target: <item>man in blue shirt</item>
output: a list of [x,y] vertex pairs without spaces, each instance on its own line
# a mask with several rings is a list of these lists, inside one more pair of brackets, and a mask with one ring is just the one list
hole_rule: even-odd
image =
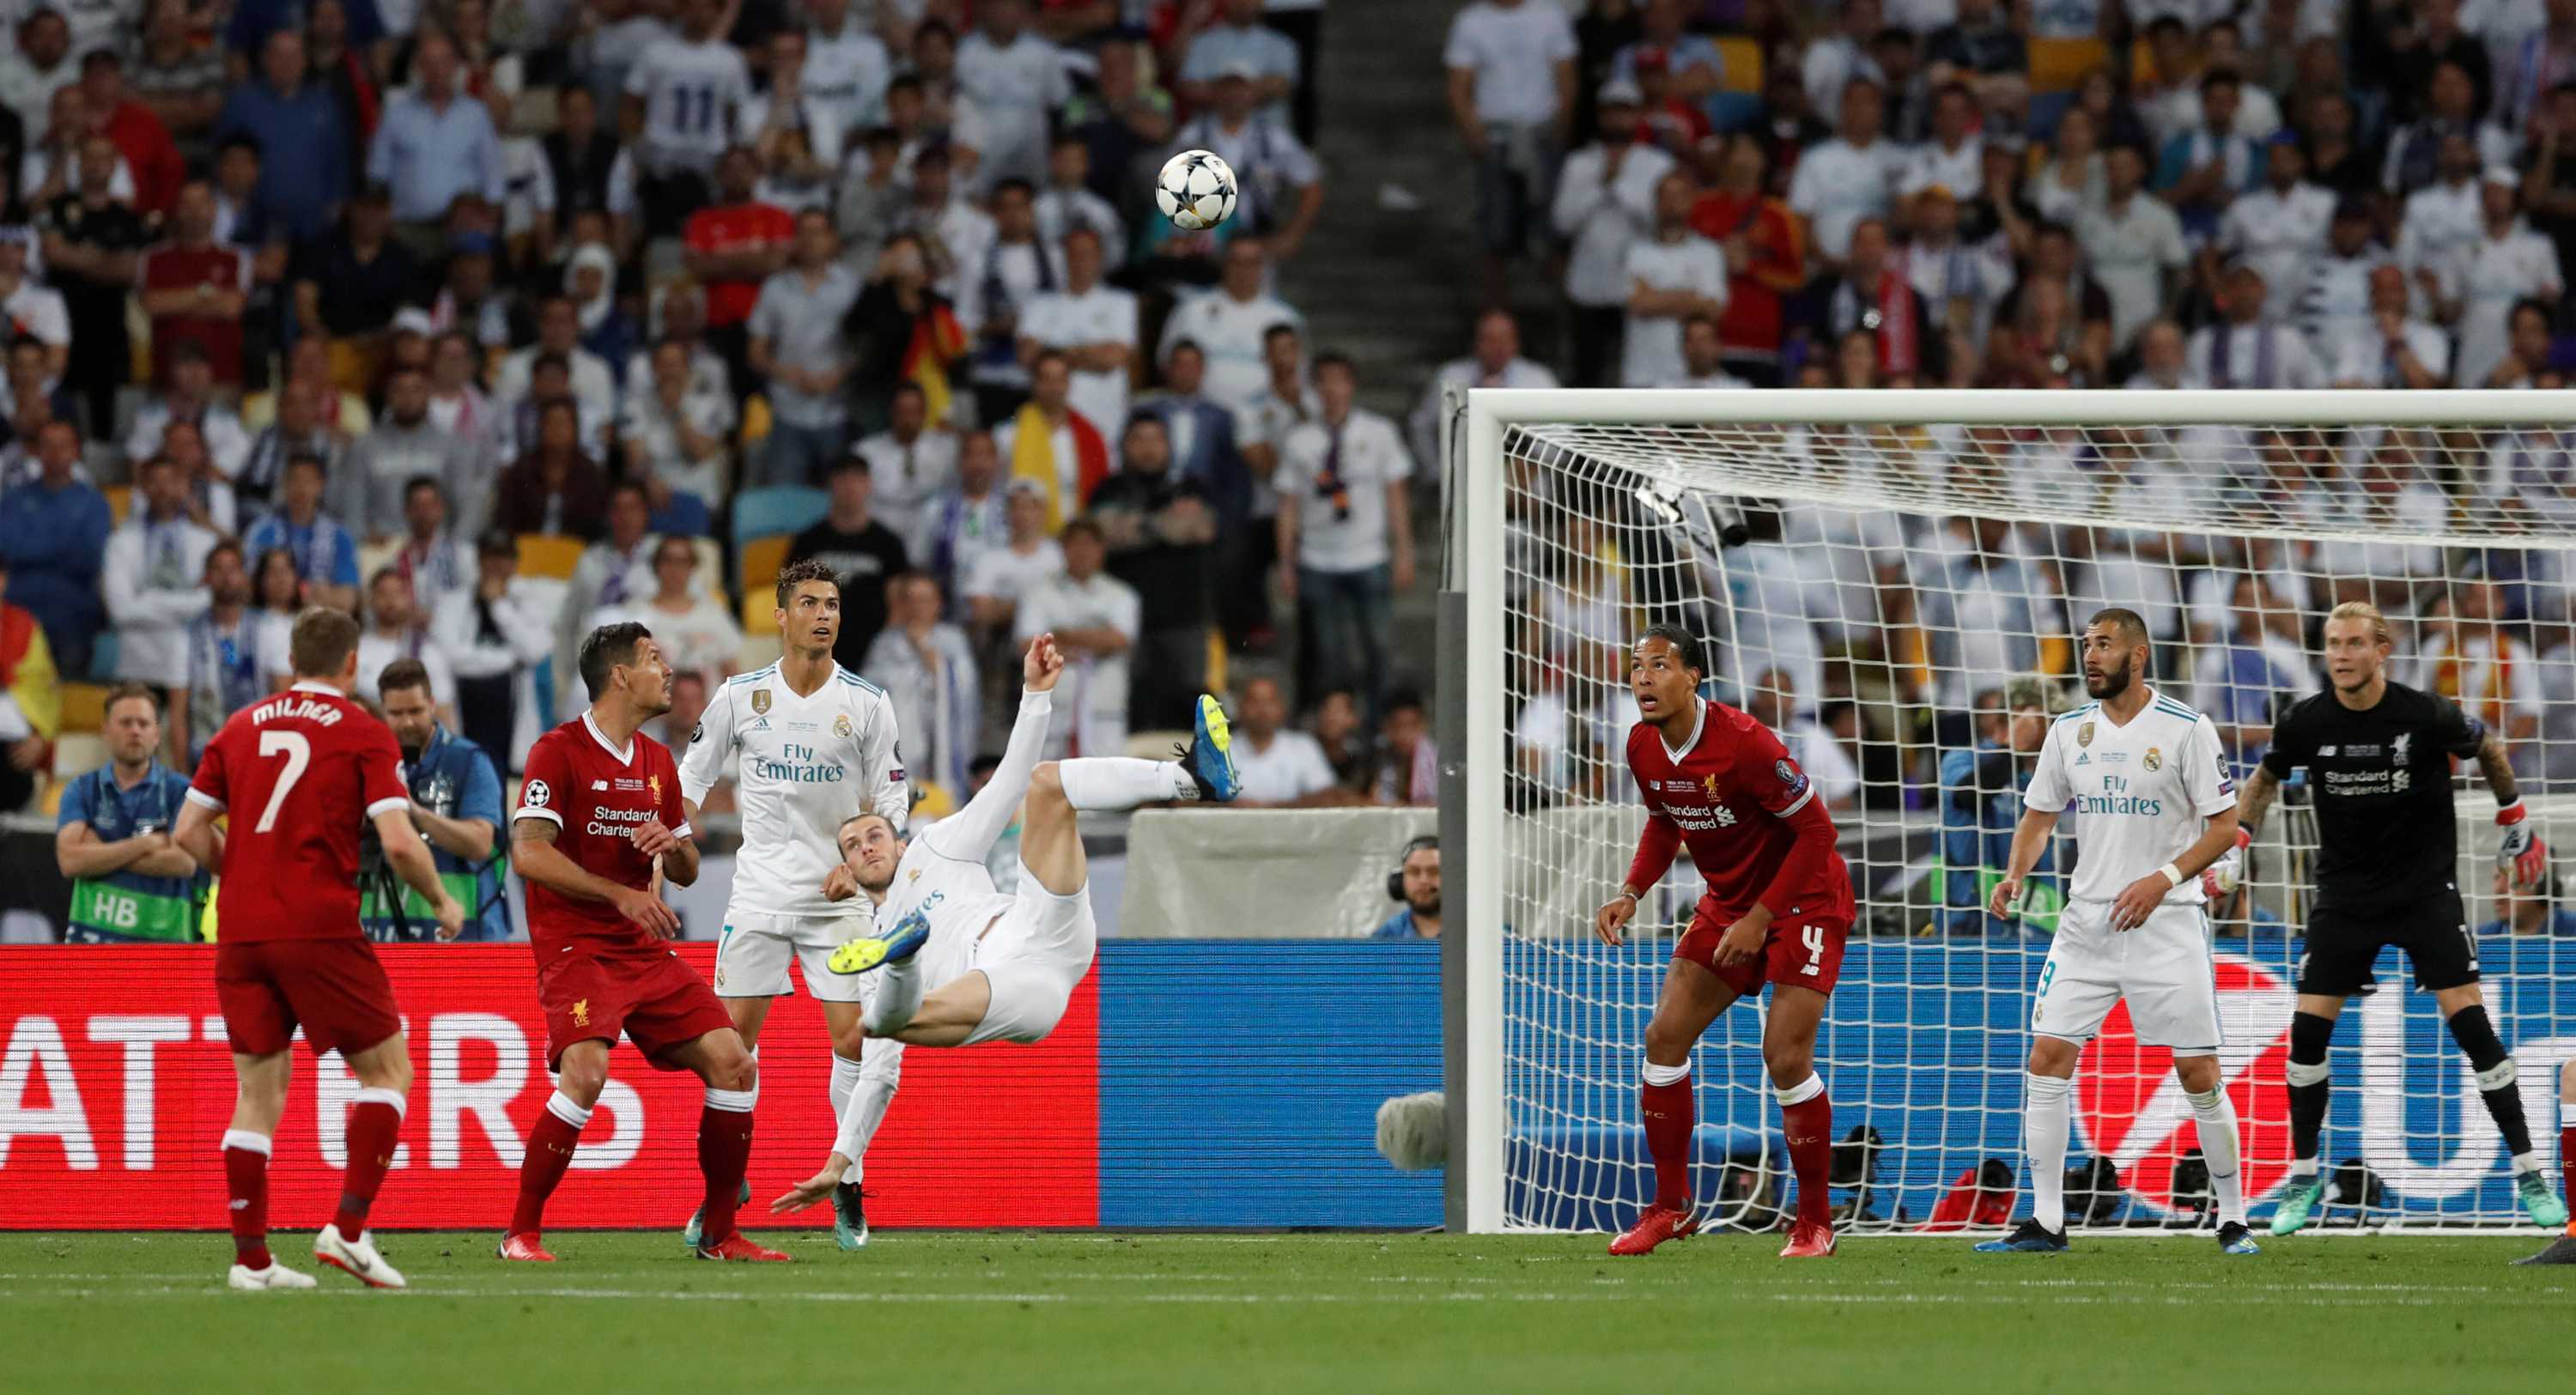
[[[403,658],[385,665],[376,679],[383,713],[403,753],[403,775],[411,793],[413,822],[430,845],[442,883],[468,913],[462,941],[508,940],[510,929],[497,831],[503,822],[501,791],[493,762],[480,745],[445,730],[437,720],[429,672],[418,659]],[[362,923],[377,940],[429,940],[436,928],[435,918],[416,893],[405,889],[399,910],[387,902],[384,885],[369,884],[361,912]]]
[[148,686],[129,681],[114,688],[107,702],[104,733],[111,755],[110,763],[77,778],[66,788],[58,814],[57,865],[74,886],[65,940],[77,943],[185,943],[193,941],[205,884],[193,859],[169,836],[185,799],[190,779],[156,760],[162,737],[160,705]]
[[213,136],[219,142],[239,132],[257,140],[262,157],[252,205],[268,227],[284,227],[298,243],[318,236],[330,229],[348,192],[350,138],[337,103],[329,92],[308,78],[305,44],[299,32],[291,27],[270,32],[261,50],[261,78],[234,88],[218,116]]
[[460,91],[458,54],[452,40],[435,30],[423,32],[416,45],[412,63],[414,87],[388,104],[369,149],[365,178],[389,186],[398,233],[419,257],[434,260],[442,253],[446,218],[456,197],[471,194],[499,206],[506,192],[498,135],[485,105]]
[[[1984,911],[1988,888],[2009,864],[2010,843],[2022,813],[2021,792],[2029,779],[2052,717],[2066,706],[2058,689],[2044,679],[2024,675],[1977,696],[1975,747],[1944,752],[1939,768],[1941,816],[1941,920],[1944,933],[1978,935],[1989,929]],[[2045,847],[2024,887],[2022,924],[2051,933],[2062,898],[2054,882],[2054,842]],[[2001,934],[2006,928],[2000,921],[1990,928]]]
[[0,494],[0,553],[9,560],[9,601],[31,612],[42,626],[59,672],[69,679],[87,675],[95,639],[106,623],[99,581],[104,552],[112,526],[112,513],[104,494],[74,476],[82,452],[78,431],[66,420],[54,420],[40,428],[35,443],[41,473],[37,479]]
[[252,525],[243,536],[245,566],[256,576],[261,559],[270,549],[285,548],[294,559],[298,578],[307,584],[311,603],[345,610],[353,605],[359,579],[355,536],[321,508],[328,470],[321,456],[299,451],[288,458],[282,481],[279,508]]
[[1437,837],[1423,836],[1407,842],[1396,872],[1389,875],[1388,889],[1392,898],[1403,902],[1403,907],[1383,921],[1371,935],[1378,939],[1437,938],[1441,932],[1440,856]]

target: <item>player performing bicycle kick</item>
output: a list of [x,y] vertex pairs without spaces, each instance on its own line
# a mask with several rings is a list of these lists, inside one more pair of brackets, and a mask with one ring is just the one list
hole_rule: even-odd
[[[1239,790],[1226,719],[1214,697],[1200,698],[1194,739],[1173,762],[1123,758],[1073,758],[1041,764],[1056,685],[1066,662],[1049,633],[1032,640],[1023,661],[1024,692],[1004,756],[988,784],[959,813],[906,840],[882,814],[862,812],[841,825],[836,838],[845,860],[825,879],[825,894],[836,902],[863,895],[875,905],[882,936],[855,938],[835,951],[829,967],[838,974],[885,973],[864,1018],[867,1036],[933,1048],[996,1041],[1036,1043],[1052,1032],[1093,960],[1097,937],[1077,816],[1084,811],[1120,811],[1163,801],[1230,802]],[[772,1203],[772,1212],[789,1212],[826,1200],[860,1147],[853,1112],[822,1169]],[[1018,891],[998,892],[984,860],[1017,815],[1020,826]]]

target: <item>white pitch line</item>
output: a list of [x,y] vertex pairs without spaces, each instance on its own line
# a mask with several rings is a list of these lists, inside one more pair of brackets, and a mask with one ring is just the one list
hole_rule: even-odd
[[[537,1297],[581,1301],[704,1303],[929,1304],[1092,1306],[1141,1303],[1169,1306],[1318,1306],[1503,1302],[1543,1304],[1629,1301],[1629,1295],[1568,1293],[1318,1294],[1285,1293],[1093,1295],[1056,1292],[930,1292],[862,1293],[819,1291],[768,1293],[725,1291],[679,1292],[648,1290],[556,1287],[494,1290],[411,1290],[419,1298],[518,1301]],[[1729,1295],[1731,1300],[1787,1304],[1838,1303],[1905,1307],[2022,1305],[2029,1300],[2008,1294],[1841,1292],[1812,1291]],[[0,1299],[77,1298],[210,1297],[226,1292],[211,1285],[116,1289],[0,1290]],[[2112,1307],[2205,1307],[2203,1300],[2178,1294],[2062,1295],[2053,1301],[2066,1305]],[[2564,1309],[2563,1288],[2497,1293],[2487,1307]],[[2265,1305],[2349,1309],[2345,1299],[2270,1297]],[[2450,1306],[2448,1298],[2391,1296],[2381,1301],[2414,1308]],[[387,1300],[367,1290],[335,1285],[316,1291],[324,1295]]]

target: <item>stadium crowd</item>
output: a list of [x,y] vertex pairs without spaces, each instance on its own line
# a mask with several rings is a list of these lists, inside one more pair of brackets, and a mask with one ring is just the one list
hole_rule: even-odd
[[[1480,0],[1459,9],[1445,43],[1449,108],[1474,174],[1476,345],[1441,378],[1486,385],[2060,389],[2564,387],[2571,355],[2562,268],[2576,238],[2576,0],[1851,0],[1811,13],[1761,0]],[[2558,432],[1966,430],[1933,426],[1775,432],[1754,443],[1770,464],[1913,512],[1751,506],[1746,544],[1720,548],[1707,518],[1657,517],[1619,477],[1554,476],[1514,505],[1516,798],[1614,793],[1627,723],[1625,646],[1646,620],[1684,618],[1717,637],[1722,690],[1778,728],[1846,819],[1941,810],[1950,868],[1998,868],[2038,733],[2075,696],[2072,638],[2102,605],[2136,606],[2157,631],[2160,680],[2215,717],[2242,774],[2263,752],[2273,714],[2318,683],[2317,628],[2337,600],[2374,599],[2397,624],[2398,677],[2453,697],[2509,739],[2524,780],[2565,789],[2576,776],[2576,714],[2559,701],[2576,672],[2564,551],[2510,543],[2576,523],[2576,482]],[[2365,536],[2458,523],[2503,536],[2500,545],[2460,548],[2247,537],[2264,527]],[[1950,515],[1980,503],[2001,514],[2093,514],[2128,526],[2090,529]],[[1522,355],[1523,324],[1561,326],[1560,354]],[[1561,291],[1544,307],[1505,289],[1542,279]],[[1953,885],[1959,921],[1978,921],[1976,887]],[[1707,450],[1748,448],[1713,431]]]
[[[963,799],[1006,722],[1015,642],[1051,628],[1075,661],[1065,745],[1099,753],[1187,724],[1212,665],[1286,666],[1309,722],[1293,729],[1283,687],[1246,682],[1246,765],[1260,803],[1423,802],[1432,776],[1421,701],[1389,684],[1390,589],[1412,583],[1408,446],[1392,423],[1355,407],[1352,366],[1304,344],[1301,317],[1270,290],[1319,215],[1313,71],[1323,0],[613,0],[490,4],[490,0],[101,0],[15,6],[0,52],[0,303],[12,321],[0,422],[2,805],[53,797],[66,700],[114,748],[105,684],[139,683],[166,712],[152,757],[182,773],[228,714],[285,683],[287,618],[306,603],[352,608],[366,623],[361,696],[397,658],[421,665],[443,730],[485,750],[504,784],[538,734],[582,705],[570,653],[593,624],[642,618],[674,654],[681,698],[663,733],[685,739],[711,685],[778,652],[768,580],[785,561],[822,557],[844,583],[838,659],[893,693],[915,782],[943,805]],[[1182,235],[1153,211],[1151,178],[1169,152],[1200,145],[1228,156],[1243,182],[1238,214],[1213,233]]]

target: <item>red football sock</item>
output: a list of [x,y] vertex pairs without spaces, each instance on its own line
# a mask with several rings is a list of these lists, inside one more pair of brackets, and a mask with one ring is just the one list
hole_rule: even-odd
[[405,1110],[404,1095],[391,1090],[370,1088],[360,1090],[348,1117],[345,1136],[347,1156],[343,1188],[334,1223],[342,1237],[353,1240],[365,1231],[368,1213],[397,1149]]
[[702,1246],[711,1248],[734,1235],[739,1188],[745,1176],[753,1141],[753,1106],[757,1096],[756,1088],[738,1092],[709,1089],[702,1112],[698,1140],[698,1158],[706,1188],[702,1212]]
[[559,1093],[553,1095],[530,1132],[520,1173],[518,1195],[509,1229],[510,1234],[533,1234],[542,1230],[544,1206],[570,1165],[591,1112]]
[[267,1269],[273,1261],[267,1245],[267,1171],[272,1146],[269,1137],[241,1130],[227,1130],[223,1136],[222,1156],[227,1180],[229,1220],[236,1247],[236,1263],[254,1271]]
[[[1640,1086],[1641,1114],[1655,1173],[1655,1206],[1687,1210],[1692,1199],[1689,1172],[1691,1144],[1695,1123],[1695,1093],[1687,1067],[1679,1067],[1684,1073],[1676,1080],[1661,1084],[1648,1080]],[[1660,1069],[1649,1064],[1648,1071]]]
[[1831,1208],[1830,1187],[1832,1108],[1820,1077],[1810,1075],[1806,1081],[1781,1093],[1787,1148],[1796,1182],[1797,1219],[1802,1223],[1829,1224]]

